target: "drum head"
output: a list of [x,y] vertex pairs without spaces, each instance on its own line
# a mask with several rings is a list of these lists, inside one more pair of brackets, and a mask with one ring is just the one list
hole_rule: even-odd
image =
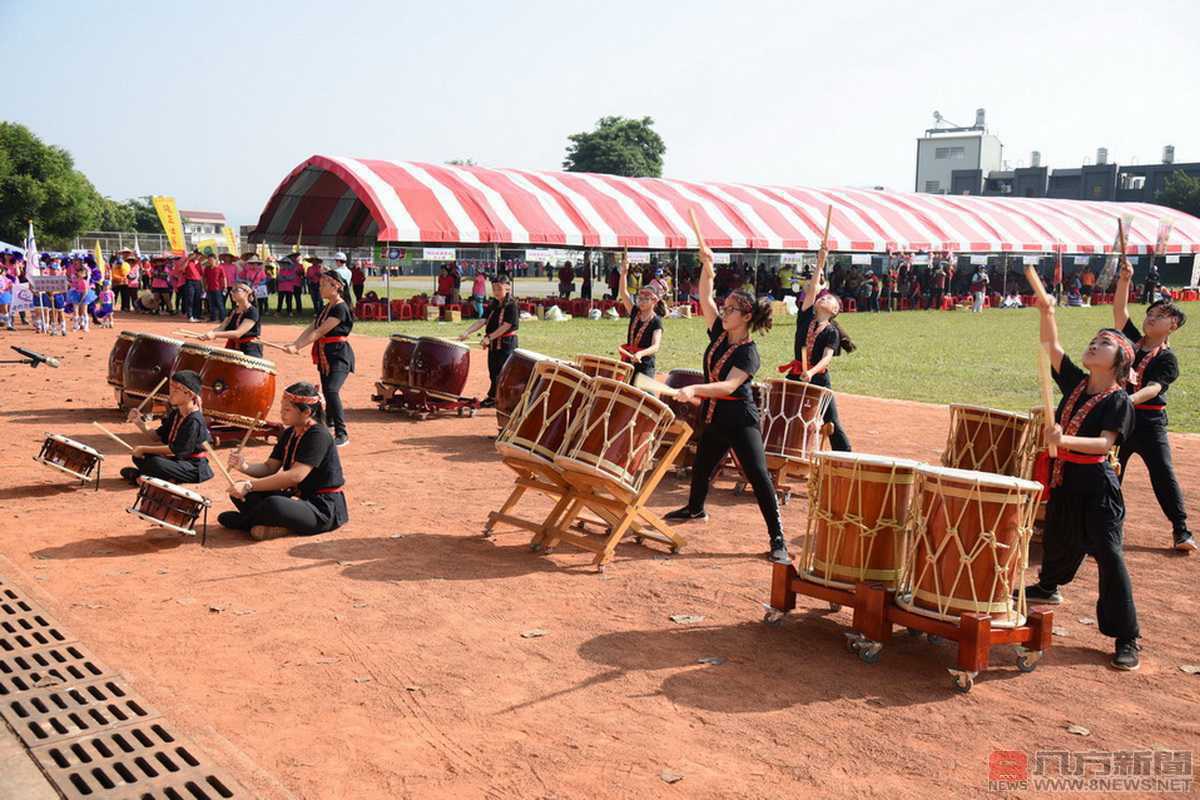
[[185,342],[181,340],[154,334],[142,333],[135,334],[135,340],[146,340],[158,342],[170,345],[177,348],[183,346]]
[[57,442],[61,443],[85,453],[96,458],[104,458],[99,452],[88,446],[64,436],[55,434],[50,434],[47,438]]
[[891,468],[907,470],[916,470],[926,465],[922,462],[908,459],[898,458],[858,452],[830,451],[819,450],[812,455],[815,460],[839,463],[849,466],[856,464],[861,464],[885,468]]
[[143,476],[141,481],[168,493],[183,497],[191,501],[205,506],[210,505],[210,501],[206,498],[188,489],[161,479],[147,476]]
[[990,488],[1040,493],[1042,489],[1041,484],[1028,480],[985,472],[966,470],[923,464],[917,467],[918,472],[927,477],[962,483],[973,483]]
[[246,355],[238,351],[221,348],[212,348],[208,354],[209,360],[235,364],[247,367],[256,370],[276,374],[276,365],[271,361]]

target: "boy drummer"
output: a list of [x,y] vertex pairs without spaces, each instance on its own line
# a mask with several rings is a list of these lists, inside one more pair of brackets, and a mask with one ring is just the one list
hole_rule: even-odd
[[135,408],[130,411],[128,420],[145,433],[156,435],[163,444],[136,446],[132,454],[134,466],[122,468],[120,475],[133,485],[140,476],[158,478],[175,484],[202,483],[213,476],[203,444],[211,439],[200,408],[201,381],[198,374],[190,369],[174,373],[169,383],[168,401],[170,408],[154,432],[148,426],[152,419],[142,416]]

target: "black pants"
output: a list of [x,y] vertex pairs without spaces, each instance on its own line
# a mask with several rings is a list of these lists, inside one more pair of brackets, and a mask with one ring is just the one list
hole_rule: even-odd
[[490,382],[487,394],[487,398],[495,400],[497,382],[501,371],[515,346],[507,344],[503,347],[490,347],[488,351],[488,365]]
[[292,297],[294,301],[296,314],[298,315],[302,313],[304,291],[304,287],[302,284],[298,284],[292,291]]
[[314,310],[314,316],[320,313],[324,304],[319,292],[319,283],[310,282],[307,284]]
[[224,527],[240,530],[247,530],[256,526],[284,527],[299,535],[313,535],[329,531],[340,526],[339,518],[344,518],[345,514],[330,513],[336,504],[345,502],[341,495],[330,495],[333,501],[317,503],[293,498],[278,492],[252,492],[243,499],[231,498],[238,512],[224,512],[218,516],[219,522]]
[[203,303],[204,291],[201,282],[197,280],[187,280],[183,287],[183,299],[180,308],[181,313],[186,313],[188,317],[198,320],[203,317]]
[[134,467],[144,476],[156,478],[177,484],[201,483],[213,478],[213,472],[206,459],[180,459],[158,455],[132,458]]
[[[832,397],[823,417],[824,422],[831,423],[833,427],[830,437],[830,448],[835,451],[846,452],[851,452],[852,448],[849,440],[841,424],[836,402],[836,393]],[[819,374],[812,382],[827,389],[830,387],[827,377]],[[788,380],[799,380],[799,376],[788,375]]]
[[329,426],[333,428],[336,435],[342,436],[347,434],[342,400],[340,396],[340,391],[350,372],[343,370],[336,370],[328,374],[321,374],[321,384],[325,402],[326,419]]
[[136,297],[136,291],[127,285],[123,285],[115,287],[115,293],[119,298],[122,311],[131,311],[134,298]]
[[699,441],[693,467],[688,508],[694,511],[702,510],[713,478],[731,448],[742,468],[745,477],[752,487],[767,528],[772,545],[783,541],[783,530],[776,493],[768,472],[761,432],[755,424],[728,428],[715,421],[707,426]]
[[1188,531],[1186,512],[1181,489],[1173,470],[1171,451],[1168,436],[1166,412],[1154,412],[1153,417],[1144,412],[1138,411],[1133,434],[1122,443],[1118,455],[1121,468],[1121,481],[1123,482],[1129,460],[1135,454],[1140,456],[1148,471],[1152,488],[1163,513],[1171,522],[1174,532]]
[[353,284],[352,288],[356,303],[361,303],[365,290],[365,284]]
[[266,314],[269,309],[269,297],[260,297],[255,300],[260,313],[260,317]]
[[292,294],[289,290],[288,292],[280,291],[277,295],[277,305],[276,312],[277,314],[281,312],[286,301],[287,309],[290,315],[292,311],[293,300],[292,302]]
[[223,290],[207,290],[206,294],[209,308],[209,321],[215,322],[224,320],[226,315],[225,302],[225,294]]
[[1099,596],[1096,605],[1096,614],[1100,633],[1118,639],[1134,639],[1140,636],[1130,577],[1124,561],[1122,547],[1125,510],[1118,482],[1114,476],[1104,492],[1084,494],[1069,493],[1059,489],[1052,490],[1047,508],[1044,532],[1044,554],[1039,576],[1040,587],[1050,590],[1071,582],[1086,556],[1090,554],[1097,564]]

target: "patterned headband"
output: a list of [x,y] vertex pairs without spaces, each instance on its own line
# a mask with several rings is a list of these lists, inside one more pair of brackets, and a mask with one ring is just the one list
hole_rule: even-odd
[[728,297],[742,314],[749,315],[753,313],[754,305],[742,292],[733,292]]
[[1121,333],[1109,330],[1102,330],[1099,335],[1101,340],[1112,344],[1123,352],[1125,356],[1125,363],[1132,366],[1134,359],[1134,349],[1132,344],[1128,338]]
[[286,391],[282,394],[284,399],[296,405],[312,405],[323,406],[323,399],[320,394],[308,395],[302,395]]

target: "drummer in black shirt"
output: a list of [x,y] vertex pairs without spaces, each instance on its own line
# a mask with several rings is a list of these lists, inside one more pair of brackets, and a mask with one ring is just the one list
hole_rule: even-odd
[[1135,410],[1134,432],[1122,444],[1118,456],[1123,483],[1130,458],[1135,454],[1140,456],[1148,471],[1152,488],[1162,511],[1172,524],[1173,548],[1187,552],[1198,548],[1195,539],[1188,529],[1186,510],[1180,485],[1174,473],[1167,427],[1167,390],[1179,376],[1178,358],[1168,345],[1168,337],[1186,322],[1186,314],[1169,300],[1159,300],[1148,306],[1142,331],[1129,319],[1126,302],[1134,271],[1128,260],[1122,257],[1121,271],[1113,301],[1114,324],[1135,344],[1136,352],[1127,389]]
[[348,510],[343,490],[344,480],[337,449],[325,423],[320,395],[313,384],[302,382],[287,387],[281,401],[281,420],[286,427],[265,463],[247,463],[239,449],[230,455],[229,466],[252,478],[238,482],[228,491],[237,511],[222,512],[217,519],[223,527],[248,531],[255,540],[271,539],[291,534],[312,535],[334,530],[348,522]]
[[[816,268],[806,288],[801,312],[798,317],[794,343],[794,360],[788,364],[788,380],[805,381],[830,389],[829,365],[843,347],[851,353],[853,345],[834,321],[841,309],[841,300],[823,286],[822,269]],[[823,420],[833,426],[830,438],[830,450],[851,452],[851,444],[840,422],[836,402],[836,395],[831,395]]]
[[628,267],[627,255],[623,253],[619,270],[618,289],[618,300],[630,317],[626,342],[617,349],[622,361],[632,362],[635,376],[641,374],[654,379],[656,372],[656,354],[660,348],[663,334],[662,316],[667,312],[666,307],[653,284],[647,284],[639,290],[636,303],[630,298],[627,279]]
[[294,355],[303,347],[311,344],[312,362],[318,366],[327,422],[334,431],[334,441],[338,448],[349,443],[340,391],[348,376],[355,368],[355,356],[347,337],[352,332],[354,317],[348,301],[350,288],[345,278],[338,271],[328,270],[321,275],[319,288],[324,305],[314,320],[292,344],[285,348]]
[[501,371],[511,353],[518,347],[519,307],[511,292],[510,280],[507,275],[501,274],[492,281],[493,299],[489,302],[483,318],[474,322],[458,339],[464,341],[480,328],[485,327],[481,343],[488,351],[489,387],[487,396],[480,406],[485,407],[494,407],[497,382]]
[[1056,411],[1056,423],[1046,426],[1046,444],[1057,449],[1057,458],[1051,461],[1050,492],[1044,527],[1044,554],[1038,581],[1024,590],[1029,604],[1059,604],[1063,599],[1057,588],[1073,580],[1085,557],[1090,554],[1097,564],[1099,591],[1096,610],[1099,632],[1116,640],[1113,667],[1129,671],[1139,668],[1139,631],[1130,577],[1124,561],[1122,547],[1125,510],[1121,487],[1107,454],[1133,432],[1134,409],[1124,389],[1134,357],[1133,345],[1122,333],[1112,328],[1101,329],[1084,351],[1081,370],[1064,352],[1059,341],[1052,298],[1048,305],[1038,301],[1041,314],[1041,340],[1049,349],[1053,376],[1064,397]]
[[772,323],[770,303],[766,300],[756,301],[748,292],[734,291],[727,295],[719,312],[715,303],[712,253],[702,241],[700,249],[701,273],[699,291],[701,311],[707,325],[710,342],[704,354],[703,363],[705,383],[680,388],[677,399],[684,402],[702,402],[701,412],[707,424],[699,441],[693,467],[688,505],[664,515],[670,521],[706,520],[705,501],[713,476],[732,448],[747,480],[751,485],[768,530],[770,547],[769,561],[785,564],[790,562],[782,526],[777,497],[767,469],[758,411],[751,392],[751,378],[760,366],[759,354],[751,336],[754,332],[769,331]]
[[221,326],[203,334],[200,338],[209,341],[219,337],[225,339],[227,348],[257,358],[263,358],[262,346],[259,341],[261,336],[260,313],[254,301],[254,289],[248,281],[238,280],[231,289],[231,296],[234,302],[234,312],[225,319]]
[[[211,478],[213,473],[202,445],[211,438],[200,407],[201,379],[195,371],[182,370],[173,374],[169,383],[168,403],[170,407],[153,433],[163,444],[135,447],[132,454],[134,466],[121,468],[120,475],[134,485],[140,476],[153,477],[176,484],[201,483]],[[152,433],[148,424],[154,420],[143,416],[135,409],[131,409],[127,419],[144,433]]]

